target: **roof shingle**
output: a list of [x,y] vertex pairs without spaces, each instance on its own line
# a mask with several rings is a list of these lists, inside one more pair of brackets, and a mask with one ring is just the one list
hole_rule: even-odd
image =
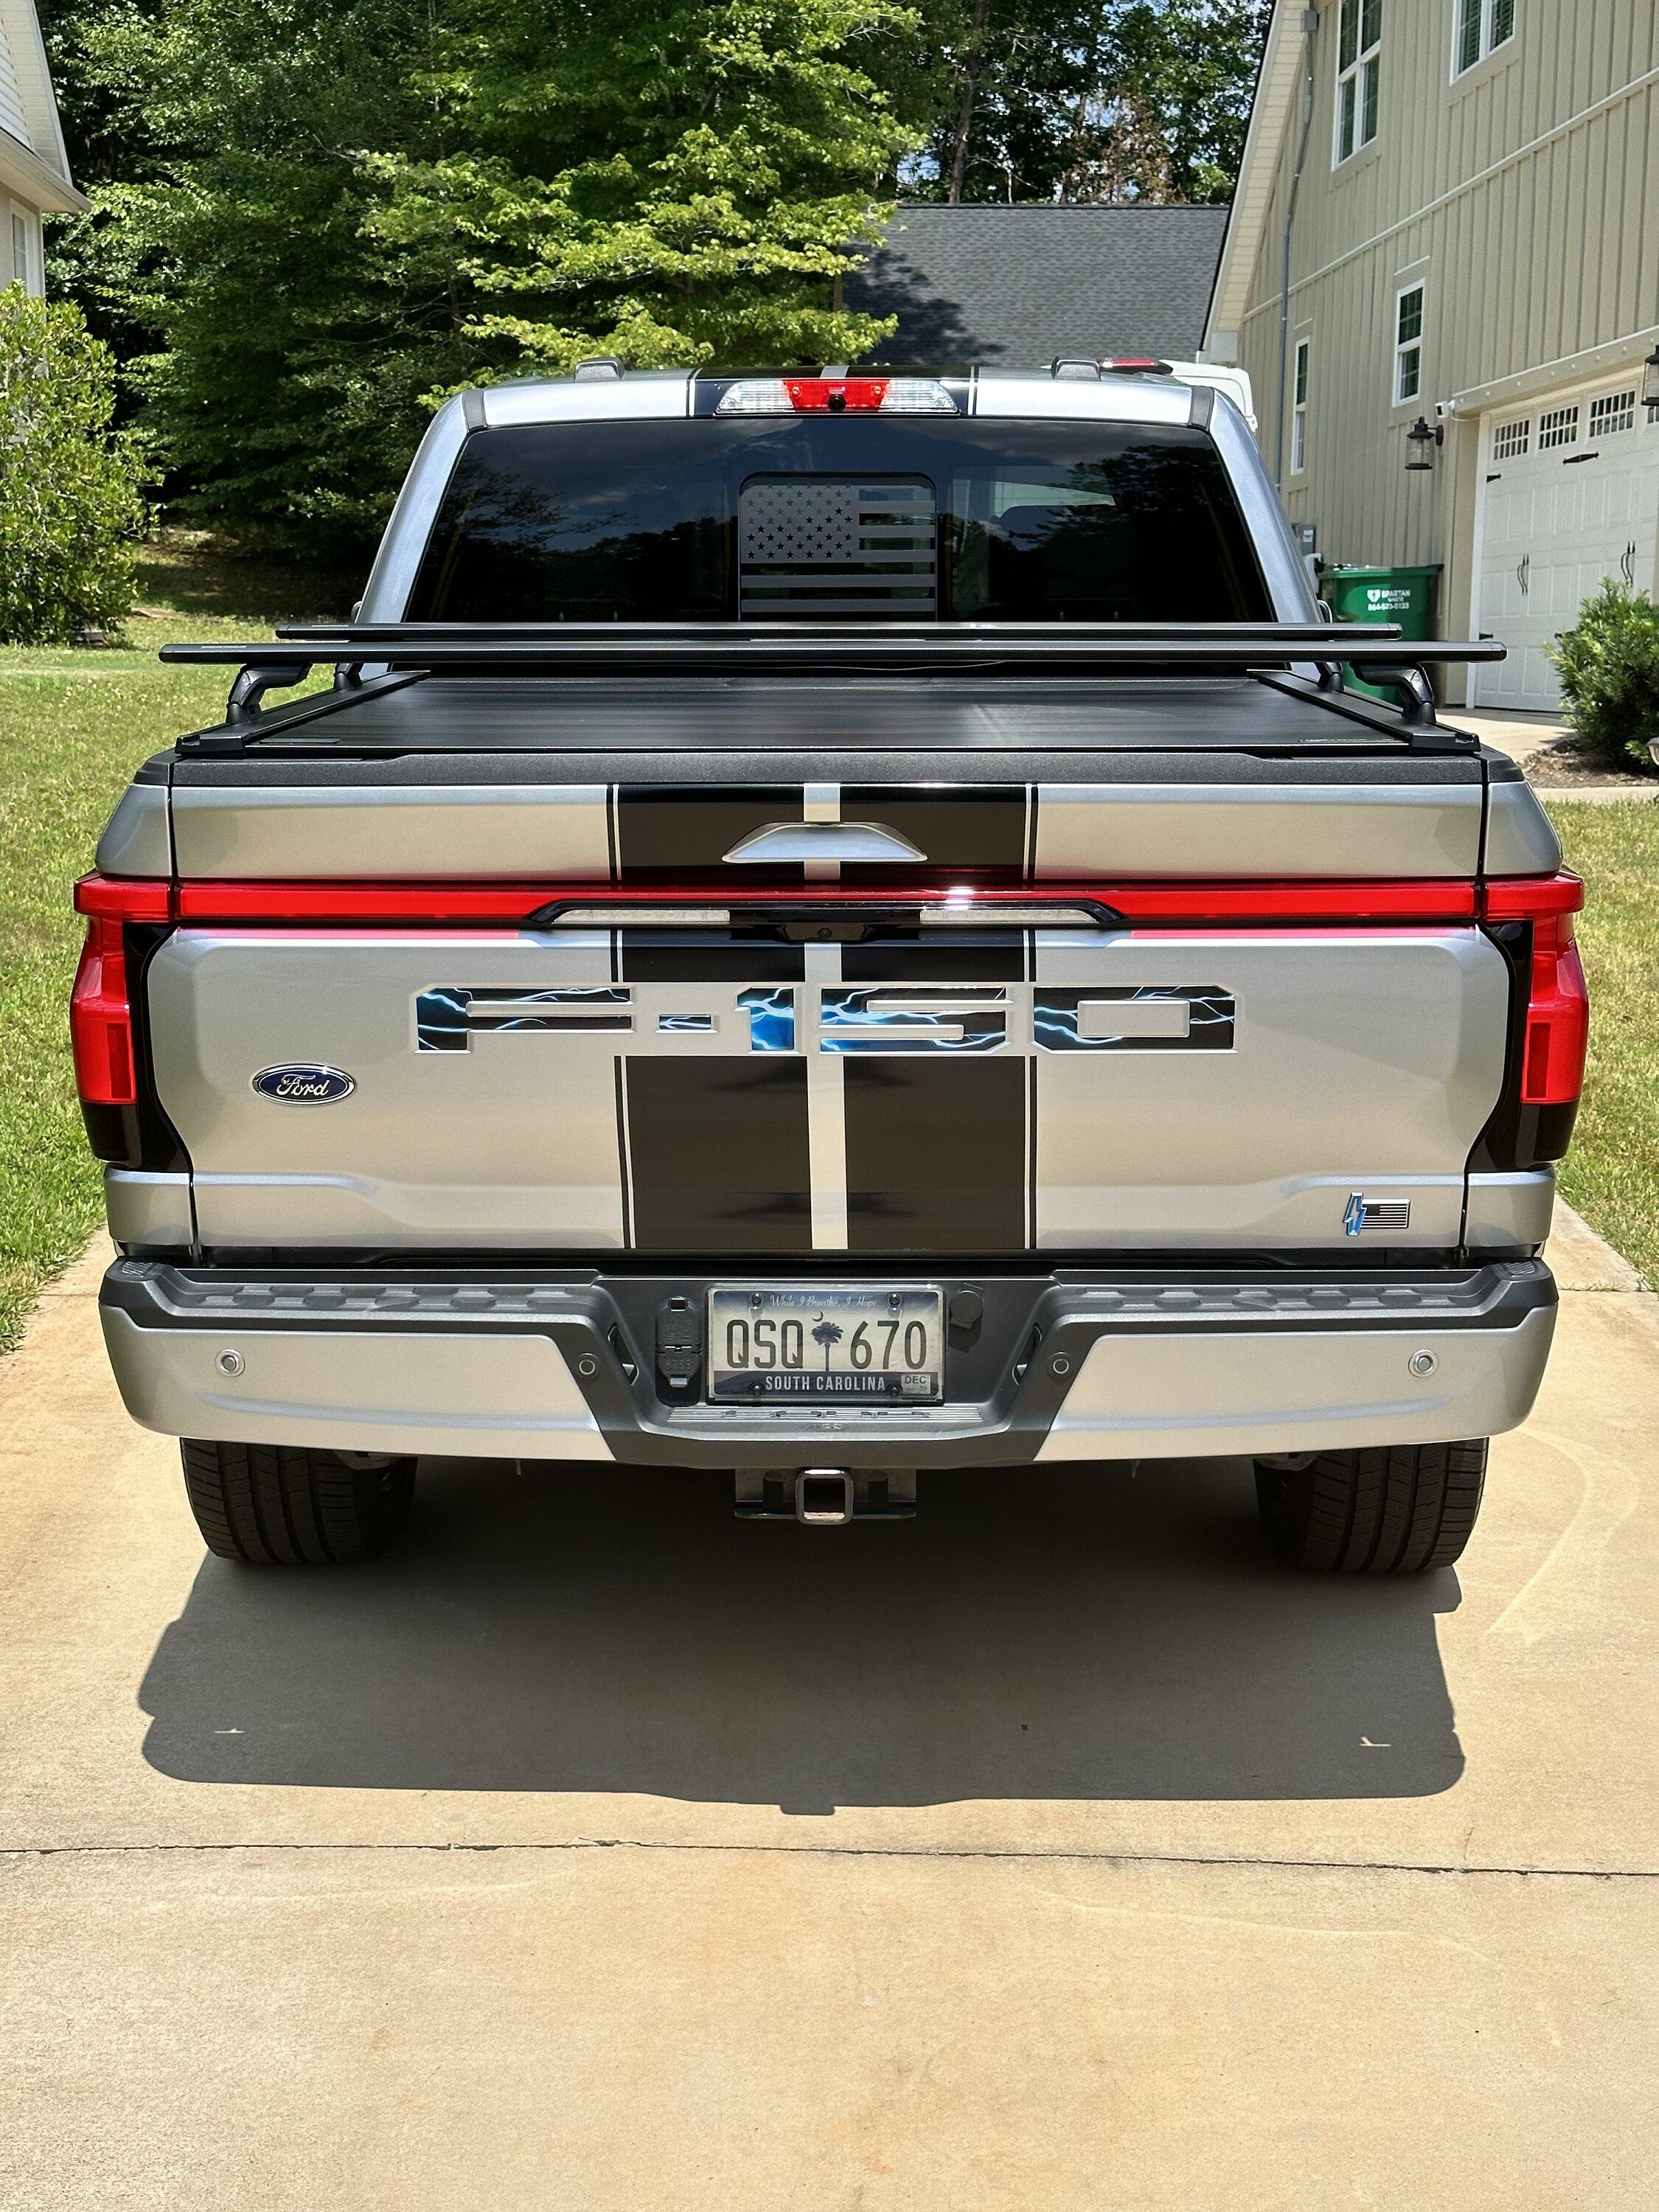
[[900,317],[898,331],[873,356],[878,361],[1029,368],[1045,366],[1055,356],[1148,356],[1190,359],[1198,350],[1228,216],[1226,206],[915,204],[900,206],[883,244],[842,282],[845,305],[859,313]]

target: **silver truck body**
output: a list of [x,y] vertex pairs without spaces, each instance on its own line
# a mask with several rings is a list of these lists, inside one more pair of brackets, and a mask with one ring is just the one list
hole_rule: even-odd
[[[1494,1141],[1516,1054],[1516,956],[1461,897],[1553,876],[1560,854],[1544,813],[1507,762],[1476,749],[1415,749],[1391,711],[1319,694],[1311,669],[1275,679],[1133,678],[1108,687],[889,678],[665,680],[428,680],[309,724],[269,709],[257,744],[166,756],[134,782],[99,848],[100,873],[121,884],[198,886],[205,919],[172,921],[131,957],[150,1096],[173,1143],[106,1167],[110,1226],[122,1253],[104,1297],[110,1356],[133,1416],[176,1436],[343,1449],[773,1468],[931,1467],[1319,1450],[1492,1436],[1524,1419],[1542,1376],[1555,1305],[1544,1264],[1554,1168]],[[966,1293],[940,1403],[747,1405],[665,1395],[657,1316],[676,1294],[851,1281]],[[403,621],[457,459],[481,429],[689,418],[696,380],[671,375],[504,387],[449,403],[427,434],[368,581],[363,621]],[[723,917],[664,928],[603,899],[690,882],[702,902],[757,878],[795,890],[989,875],[1027,901],[1008,925],[761,941]],[[969,393],[975,419],[1186,426],[1199,402],[1171,382],[979,376]],[[326,886],[583,885],[592,917],[548,927],[329,915]],[[1320,889],[1329,912],[1116,925],[1044,912],[1082,886],[1175,884]],[[1242,417],[1207,393],[1201,417],[1232,485],[1275,619],[1314,618],[1304,573]],[[213,918],[212,896],[305,884],[306,917]],[[1343,884],[1422,888],[1398,921],[1343,911]],[[305,1066],[338,1074],[337,1096],[283,1099],[260,1079]]]

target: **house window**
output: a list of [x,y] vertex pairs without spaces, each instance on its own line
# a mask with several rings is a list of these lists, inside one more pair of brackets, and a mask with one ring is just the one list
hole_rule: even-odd
[[1291,473],[1300,473],[1305,469],[1307,442],[1307,410],[1310,368],[1310,340],[1304,338],[1297,341],[1295,350],[1291,463]]
[[1418,398],[1421,389],[1421,367],[1424,306],[1424,286],[1419,283],[1401,291],[1397,297],[1395,377],[1395,404],[1403,404]]
[[1578,442],[1580,408],[1575,405],[1540,414],[1539,423],[1538,447],[1542,451]]
[[11,214],[12,277],[27,289],[30,283],[29,232],[27,216],[14,209]]
[[1488,54],[1508,41],[1514,33],[1515,0],[1455,0],[1455,39],[1453,76],[1461,75]]
[[1600,397],[1591,404],[1588,434],[1592,440],[1632,429],[1635,422],[1636,392],[1633,389]]
[[1375,138],[1377,132],[1382,0],[1339,0],[1334,165],[1339,165]]
[[1531,424],[1530,416],[1510,419],[1497,426],[1493,438],[1492,459],[1500,461],[1525,456],[1528,451]]

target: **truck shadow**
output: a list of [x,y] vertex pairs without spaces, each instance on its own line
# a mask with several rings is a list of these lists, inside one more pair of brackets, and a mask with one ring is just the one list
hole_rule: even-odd
[[810,1811],[979,1799],[1132,1800],[1415,1796],[1449,1789],[1462,1770],[1433,1619],[1459,1601],[1452,1573],[1391,1582],[1304,1577],[1271,1560],[1257,1538],[1248,1469],[1237,1461],[924,1478],[914,1522],[823,1531],[731,1518],[729,1477],[432,1461],[423,1467],[413,1524],[399,1550],[371,1567],[328,1573],[250,1573],[210,1559],[153,1656],[141,1692],[151,1765],[181,1780],[325,1787],[638,1793]]

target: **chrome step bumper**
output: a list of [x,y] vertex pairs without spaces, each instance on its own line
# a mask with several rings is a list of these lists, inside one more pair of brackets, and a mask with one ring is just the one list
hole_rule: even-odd
[[[1517,1426],[1536,1397],[1554,1325],[1556,1288],[1540,1261],[1421,1271],[1133,1273],[1097,1270],[1030,1279],[1030,1301],[982,1398],[932,1407],[666,1406],[658,1395],[624,1282],[581,1273],[238,1271],[122,1259],[106,1275],[100,1304],[109,1353],[127,1408],[142,1425],[167,1434],[232,1441],[475,1457],[508,1456],[720,1468],[996,1466],[1079,1460],[1249,1455],[1486,1437]],[[801,1279],[775,1268],[750,1270],[756,1279]]]

